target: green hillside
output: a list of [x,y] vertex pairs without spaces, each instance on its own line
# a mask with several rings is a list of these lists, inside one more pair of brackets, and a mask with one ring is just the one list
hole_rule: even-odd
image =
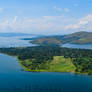
[[76,32],[78,33],[74,33],[66,36],[66,39],[71,39],[70,42],[71,43],[81,44],[85,44],[92,43],[92,32]]
[[62,36],[58,35],[60,36],[50,36],[40,37],[42,38],[39,37],[35,39],[32,41],[30,41],[31,43],[43,45],[58,45],[66,43],[70,43],[79,44],[87,44],[92,43],[92,32],[85,32],[81,31],[83,32],[78,32],[71,34]]

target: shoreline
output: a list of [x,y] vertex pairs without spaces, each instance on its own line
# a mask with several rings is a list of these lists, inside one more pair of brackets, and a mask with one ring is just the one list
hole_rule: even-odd
[[[17,61],[20,65],[24,71],[31,72],[67,72],[79,74],[85,74],[92,75],[91,71],[92,71],[89,67],[88,69],[85,68],[86,64],[81,62],[84,60],[86,63],[87,61],[87,65],[89,65],[89,61],[91,64],[91,56],[89,57],[90,56],[82,57],[89,54],[87,53],[91,54],[92,52],[91,50],[86,50],[82,49],[84,50],[74,49],[63,48],[57,47],[52,47],[52,46],[48,48],[48,46],[46,47],[40,47],[36,48],[34,47],[30,48],[32,47],[24,48],[1,48],[0,50],[1,50],[0,52],[5,54],[9,56],[14,56],[12,57],[17,58]],[[75,55],[78,54],[81,55],[81,58],[78,56]],[[46,52],[42,52],[44,51],[41,49],[45,49]],[[50,52],[51,52],[49,56],[48,53]],[[74,52],[78,52],[75,54],[74,53]],[[81,70],[84,69],[85,69],[85,71]],[[73,53],[72,55],[71,57],[71,53]],[[80,62],[83,64],[79,64]],[[39,54],[42,53],[42,55]],[[34,54],[29,54],[32,53]],[[84,64],[85,66],[82,65]],[[38,52],[36,51],[38,50]],[[34,52],[31,52],[32,51]],[[37,55],[36,53],[37,52]],[[78,63],[77,62],[78,60]]]
[[42,70],[33,70],[29,69],[23,65],[21,64],[21,60],[18,59],[18,56],[12,56],[4,53],[0,53],[1,54],[9,56],[16,58],[18,63],[20,66],[22,70],[22,71],[27,72],[36,72],[34,73],[41,72],[47,72],[51,73],[49,72],[54,73],[70,73],[80,75],[85,75],[92,76],[92,75],[90,75],[87,73],[74,72],[68,72],[64,71],[66,72],[54,71]]
[[18,61],[18,63],[19,63],[21,68],[22,68],[24,72],[50,72],[55,73],[53,72],[58,73],[69,73],[81,75],[85,75],[92,76],[92,75],[87,74],[89,73],[82,73],[73,71],[75,72],[65,72],[67,71],[62,72],[58,71],[54,71],[42,70],[33,70],[29,69],[23,65],[21,64],[21,60],[20,60],[16,57]]

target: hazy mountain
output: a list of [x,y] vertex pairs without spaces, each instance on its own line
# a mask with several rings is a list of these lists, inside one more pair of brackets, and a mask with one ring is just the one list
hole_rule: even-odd
[[69,38],[70,42],[69,40],[70,43],[83,44],[92,43],[92,32],[77,32],[66,36],[67,41]]
[[56,36],[49,36],[39,37],[35,39],[32,41],[30,42],[37,44],[43,45],[52,44],[59,44],[70,43],[81,44],[85,44],[92,43],[92,32],[85,32],[81,31],[83,32],[78,32],[67,35],[60,36],[62,35]]

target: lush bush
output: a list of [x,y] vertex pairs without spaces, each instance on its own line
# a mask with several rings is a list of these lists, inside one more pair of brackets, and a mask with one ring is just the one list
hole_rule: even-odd
[[32,70],[43,68],[39,66],[42,65],[40,66],[44,66],[45,63],[46,65],[46,62],[49,62],[54,59],[52,58],[55,56],[64,56],[64,58],[70,58],[71,60],[71,61],[76,68],[76,72],[87,73],[92,74],[92,50],[78,49],[74,49],[64,48],[56,46],[37,46],[35,47],[16,48],[1,48],[0,51],[1,53],[5,53],[9,55],[16,56],[22,61],[23,61],[22,64],[23,65],[29,68],[34,69]]

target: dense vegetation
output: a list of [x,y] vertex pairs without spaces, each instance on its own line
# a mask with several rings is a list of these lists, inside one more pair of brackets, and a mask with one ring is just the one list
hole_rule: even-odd
[[[72,34],[66,35],[62,35],[64,36],[59,35],[55,36],[47,36],[39,37],[35,39],[29,39],[34,41],[30,41],[31,43],[43,45],[52,45],[50,44],[54,45],[58,45],[66,43],[72,43],[81,44],[85,44],[92,43],[92,32],[77,32]],[[26,40],[25,38],[24,40]]]
[[37,46],[35,47],[16,48],[1,48],[0,51],[2,53],[9,54],[7,55],[17,56],[22,66],[28,71],[49,71],[66,72],[74,72],[85,73],[92,74],[92,50],[76,49],[63,48],[56,46]]

